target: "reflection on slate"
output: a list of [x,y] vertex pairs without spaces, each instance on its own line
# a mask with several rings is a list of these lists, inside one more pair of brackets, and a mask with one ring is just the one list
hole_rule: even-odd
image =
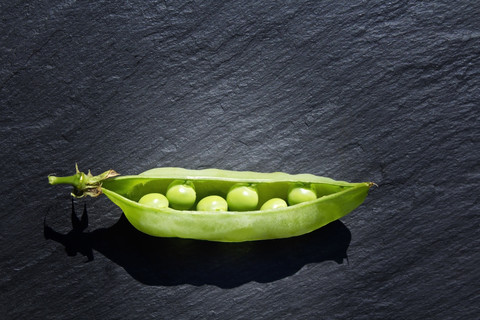
[[122,267],[135,279],[145,284],[166,286],[184,284],[200,285],[210,284],[225,288],[232,288],[251,281],[266,283],[277,280],[293,274],[306,264],[331,260],[342,263],[351,240],[351,233],[343,223],[337,220],[322,228],[306,235],[292,238],[238,243],[224,243],[172,238],[157,238],[146,235],[135,229],[122,214],[118,222],[108,228],[102,228],[89,232],[85,231],[88,225],[88,214],[85,206],[80,220],[76,215],[73,200],[72,203],[72,230],[66,234],[60,234],[44,223],[45,238],[56,241],[64,245],[68,255],[82,254],[91,262],[94,258],[93,250],[99,252]]

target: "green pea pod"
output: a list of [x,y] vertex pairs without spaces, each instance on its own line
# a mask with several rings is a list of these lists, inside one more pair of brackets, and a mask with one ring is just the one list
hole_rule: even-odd
[[[362,204],[374,183],[349,183],[309,174],[263,173],[214,169],[194,170],[167,167],[149,170],[139,175],[127,176],[117,176],[113,169],[98,176],[86,175],[78,171],[76,175],[68,177],[49,177],[50,184],[68,183],[74,186],[74,196],[80,197],[84,195],[98,196],[101,192],[122,209],[126,217],[135,228],[149,235],[161,237],[174,237],[227,242],[238,242],[292,237],[308,233],[344,216]],[[230,187],[238,183],[254,183],[257,187],[259,198],[258,208],[253,211],[210,211],[176,210],[169,208],[154,208],[137,203],[144,194],[157,192],[164,193],[171,182],[178,179],[188,180],[195,184],[198,200],[210,195],[225,196]],[[272,198],[281,198],[286,199],[289,187],[296,183],[310,184],[316,189],[317,199],[278,209],[260,211],[261,204]]]

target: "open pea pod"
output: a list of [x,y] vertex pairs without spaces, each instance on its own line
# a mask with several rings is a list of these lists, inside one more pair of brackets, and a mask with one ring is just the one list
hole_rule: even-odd
[[[112,169],[98,176],[94,176],[77,171],[75,175],[67,177],[48,176],[50,184],[66,183],[74,186],[73,196],[80,197],[85,195],[96,196],[102,193],[122,209],[129,222],[137,229],[149,235],[161,237],[174,237],[227,242],[238,242],[292,237],[308,233],[344,216],[363,203],[373,182],[351,183],[308,174],[300,174],[294,175],[280,172],[263,173],[214,169],[194,170],[167,167],[149,170],[138,175],[120,176]],[[137,203],[142,196],[149,193],[165,193],[169,184],[173,181],[179,179],[193,182],[197,193],[197,200],[209,195],[225,196],[230,187],[238,183],[252,183],[256,185],[259,197],[257,209],[252,211],[212,211],[176,210],[169,208],[153,208]],[[286,199],[290,186],[297,183],[303,183],[311,185],[317,193],[317,199],[286,207],[260,211],[260,206],[267,200],[275,197]]]

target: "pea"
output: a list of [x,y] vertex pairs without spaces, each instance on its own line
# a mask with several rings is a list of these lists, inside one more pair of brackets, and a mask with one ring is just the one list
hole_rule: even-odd
[[191,181],[185,180],[175,180],[169,185],[167,189],[166,196],[169,202],[171,208],[179,210],[187,210],[191,208],[194,204],[196,199],[196,193],[194,185]]
[[141,204],[152,207],[157,208],[167,208],[169,204],[169,202],[167,198],[162,194],[158,193],[151,193],[144,195],[138,202]]
[[[49,184],[71,184],[74,188],[72,195],[76,197],[105,195],[113,202],[121,208],[130,223],[138,230],[148,235],[160,237],[172,237],[227,242],[240,242],[293,237],[308,233],[344,216],[362,204],[374,183],[370,182],[352,183],[309,174],[265,173],[213,169],[193,170],[169,167],[149,170],[138,175],[118,176],[112,169],[97,176],[80,172],[68,177],[48,176]],[[315,194],[314,190],[328,190],[328,196],[323,196],[299,205],[292,205],[277,210],[261,211],[254,205],[245,206],[244,197],[240,203],[245,207],[249,207],[248,211],[216,211],[212,211],[171,210],[167,208],[153,209],[149,206],[141,204],[134,204],[131,198],[143,190],[152,190],[151,187],[165,189],[173,181],[181,181],[174,186],[188,185],[190,192],[196,187],[198,193],[207,196],[214,194],[229,194],[230,186],[235,185],[230,196],[234,195],[240,190],[246,189],[253,199],[258,199],[258,193],[266,191],[263,195],[272,194],[272,198],[283,196],[284,191],[290,191],[292,197],[302,188],[307,190],[307,194]],[[190,200],[189,205],[193,206],[194,202]],[[287,193],[287,203],[290,201]]]
[[228,209],[228,205],[226,200],[220,196],[212,195],[213,196],[208,196],[200,200],[197,205],[197,210],[200,211],[227,211]]
[[290,189],[288,193],[288,203],[290,206],[304,202],[305,202],[317,199],[317,196],[314,187],[310,185],[298,184],[294,184]]
[[228,206],[231,211],[248,211],[255,210],[258,204],[258,194],[255,185],[249,184],[237,184],[231,187],[227,195],[227,200]]
[[272,198],[264,203],[261,207],[260,210],[268,210],[286,207],[288,206],[284,199],[278,198]]

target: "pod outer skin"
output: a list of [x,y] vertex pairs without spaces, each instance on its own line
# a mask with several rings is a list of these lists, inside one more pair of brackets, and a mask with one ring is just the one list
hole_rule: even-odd
[[[308,233],[344,216],[362,204],[367,195],[372,183],[350,183],[307,174],[293,175],[279,172],[271,173],[262,173],[243,171],[234,171],[215,169],[194,170],[167,167],[149,170],[137,176],[121,176],[105,180],[102,189],[103,193],[113,202],[120,207],[131,224],[140,231],[152,236],[163,237],[174,237],[225,242],[238,242],[292,237]],[[157,209],[144,206],[123,196],[129,187],[155,179],[178,179],[212,181],[251,182],[255,183],[286,182],[318,183],[346,187],[342,191],[320,197],[315,200],[279,209],[260,211],[232,212],[177,210],[166,208]]]

